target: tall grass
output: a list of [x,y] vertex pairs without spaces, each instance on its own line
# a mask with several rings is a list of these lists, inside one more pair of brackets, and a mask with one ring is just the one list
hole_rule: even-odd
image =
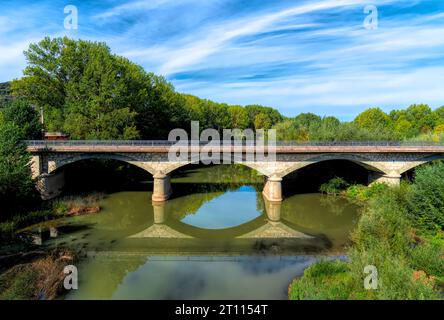
[[[349,188],[346,194],[365,203],[357,227],[351,235],[353,245],[348,250],[349,262],[322,262],[309,267],[304,273],[303,277],[294,281],[289,287],[289,297],[293,299],[441,299],[444,276],[444,239],[442,230],[444,226],[442,218],[444,211],[444,164],[438,163],[417,170],[413,184],[403,183],[398,189],[380,186],[365,187],[361,186]],[[364,269],[368,265],[374,265],[378,271],[378,288],[374,290],[365,290],[364,285],[365,276]]]

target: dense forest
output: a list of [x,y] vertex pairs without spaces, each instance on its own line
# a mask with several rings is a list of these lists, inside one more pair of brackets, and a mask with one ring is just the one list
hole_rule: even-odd
[[[170,130],[176,128],[190,129],[190,120],[199,121],[201,129],[212,128],[220,130],[226,128],[277,129],[278,140],[314,141],[369,140],[409,140],[413,139],[437,141],[442,139],[444,132],[444,106],[434,110],[423,104],[414,104],[404,110],[394,110],[387,114],[379,108],[371,108],[358,115],[353,121],[343,122],[332,116],[323,117],[310,113],[304,113],[294,117],[284,117],[275,108],[258,105],[241,106],[215,102],[176,92],[172,84],[162,77],[146,71],[126,58],[112,54],[110,49],[105,43],[93,42],[63,38],[46,38],[36,44],[31,44],[25,54],[28,63],[22,78],[12,81],[10,90],[12,95],[39,109],[44,108],[46,131],[61,131],[69,134],[72,139],[167,139]],[[7,104],[7,100],[2,99],[2,105]]]

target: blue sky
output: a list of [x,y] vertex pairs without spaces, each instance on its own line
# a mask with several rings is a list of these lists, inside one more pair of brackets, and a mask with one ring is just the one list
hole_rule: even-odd
[[[351,119],[365,108],[378,106],[386,110],[402,108],[414,103],[427,103],[434,108],[444,105],[444,0],[316,0],[308,1],[286,0],[131,0],[83,1],[37,0],[33,1],[13,0],[0,0],[0,82],[20,77],[26,63],[22,52],[32,42],[36,42],[45,36],[67,36],[107,42],[113,52],[127,57],[150,71],[166,76],[175,86],[177,90],[217,101],[243,105],[256,103],[275,107],[285,115],[292,116],[302,112],[312,112],[322,115],[334,115],[345,120]],[[79,25],[77,30],[65,30],[63,21],[66,15],[63,10],[66,5],[75,5],[79,11]],[[378,10],[378,28],[370,30],[365,28],[363,23],[367,15],[364,11],[366,5],[375,5]]]

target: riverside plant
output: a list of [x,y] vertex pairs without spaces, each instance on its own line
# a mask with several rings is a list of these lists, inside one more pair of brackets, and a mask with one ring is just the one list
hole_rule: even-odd
[[106,196],[102,193],[93,193],[85,196],[69,196],[63,197],[54,201],[53,205],[53,209],[56,214],[61,215],[78,215],[90,213],[96,213],[100,211],[100,201]]
[[[345,194],[364,203],[360,219],[351,236],[353,245],[347,250],[348,261],[324,261],[315,264],[306,269],[302,277],[293,281],[289,288],[289,298],[294,299],[442,299],[444,290],[444,245],[443,226],[435,213],[441,212],[439,207],[444,201],[444,193],[441,192],[444,182],[440,177],[444,172],[444,165],[436,163],[418,170],[413,184],[403,183],[400,187],[394,188],[379,186],[349,188]],[[374,265],[378,271],[378,286],[376,290],[366,290],[364,286],[365,275],[364,270],[367,265]],[[418,210],[413,201],[417,204],[428,204],[432,210],[426,212]],[[423,217],[428,214],[427,219]],[[429,224],[433,220],[434,224]]]

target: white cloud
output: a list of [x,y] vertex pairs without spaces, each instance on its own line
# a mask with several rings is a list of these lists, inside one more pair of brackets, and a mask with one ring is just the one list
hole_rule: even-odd
[[305,4],[276,12],[267,14],[257,17],[251,17],[238,20],[207,28],[203,33],[186,40],[184,45],[178,48],[176,43],[174,48],[170,48],[173,53],[169,55],[168,60],[161,66],[160,71],[163,74],[169,74],[181,71],[190,66],[195,65],[212,54],[223,49],[226,44],[230,41],[241,36],[251,35],[265,30],[277,22],[286,18],[310,13],[316,11],[363,4],[360,0],[329,0],[316,3]]
[[132,1],[112,8],[94,16],[94,18],[100,19],[104,19],[119,16],[126,14],[152,10],[163,6],[172,5],[176,5],[180,3],[184,3],[186,1],[192,1],[190,0],[141,0],[137,1]]

